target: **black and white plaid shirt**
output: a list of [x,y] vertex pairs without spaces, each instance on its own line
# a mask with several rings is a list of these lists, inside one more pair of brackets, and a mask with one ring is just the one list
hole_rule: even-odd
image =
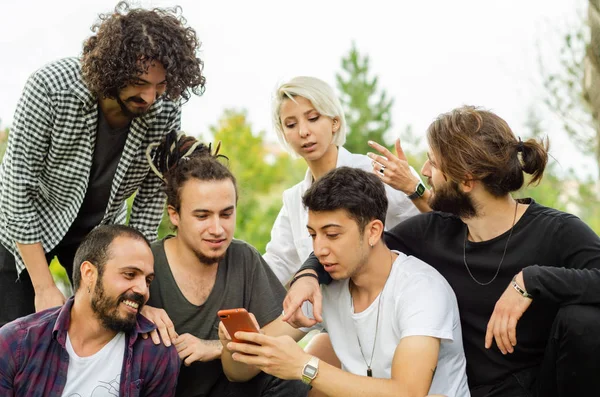
[[[61,240],[75,219],[84,198],[88,183],[97,131],[98,115],[98,100],[82,82],[80,61],[75,58],[67,58],[45,66],[30,77],[18,104],[5,155],[0,167],[0,242],[15,255],[19,274],[24,266],[14,242],[26,244],[40,242],[46,252],[52,250]],[[124,223],[126,219],[126,199],[136,192],[129,224],[137,228],[152,241],[156,239],[156,233],[163,212],[164,202],[160,179],[150,171],[144,152],[149,144],[161,140],[170,130],[180,130],[181,109],[177,102],[159,99],[152,105],[147,114],[132,121],[125,146],[115,174],[106,211],[101,224]]]

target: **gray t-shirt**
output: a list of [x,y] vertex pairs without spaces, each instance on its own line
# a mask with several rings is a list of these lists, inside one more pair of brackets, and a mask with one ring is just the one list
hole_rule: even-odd
[[[176,283],[167,260],[164,248],[164,240],[156,242],[152,245],[155,262],[155,277],[150,287],[150,298],[147,304],[152,307],[163,308],[172,320],[178,334],[189,333],[203,340],[218,340],[218,330],[219,320],[216,313],[221,309],[244,308],[255,315],[258,322],[261,327],[276,319],[282,311],[282,304],[286,291],[256,249],[243,241],[234,239],[227,251],[224,259],[219,262],[214,286],[205,303],[200,306],[193,305],[184,296]],[[188,367],[182,365],[176,395],[180,397],[192,397],[209,395],[213,387],[220,378],[224,377],[221,361],[217,359],[209,362],[196,362]]]

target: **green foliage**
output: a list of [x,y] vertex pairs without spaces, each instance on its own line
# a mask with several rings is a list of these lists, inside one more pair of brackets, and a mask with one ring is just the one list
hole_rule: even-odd
[[217,125],[209,128],[214,142],[221,141],[222,147],[221,152],[229,158],[229,165],[238,182],[239,198],[237,209],[237,219],[236,238],[244,240],[256,247],[260,252],[264,252],[265,247],[270,238],[270,232],[276,217],[282,205],[281,198],[282,191],[298,181],[303,177],[304,165],[301,160],[295,162],[287,153],[279,151],[279,147],[270,146],[264,142],[264,132],[253,133],[251,126],[247,120],[245,111],[241,111],[229,109],[225,111]]
[[340,99],[344,108],[348,128],[347,139],[344,147],[354,153],[365,153],[371,150],[366,141],[373,140],[379,143],[383,143],[385,133],[389,130],[391,123],[391,108],[393,104],[393,99],[389,98],[385,90],[378,90],[378,76],[370,78],[369,73],[369,59],[368,55],[362,56],[358,51],[354,42],[349,53],[341,60],[342,72],[336,75],[338,88],[341,93]]
[[[600,181],[600,132],[597,105],[592,102],[599,94],[597,85],[588,83],[597,81],[591,76],[597,76],[599,72],[595,65],[600,64],[600,57],[591,45],[590,36],[590,29],[582,14],[576,26],[571,26],[562,39],[557,57],[559,64],[557,70],[549,70],[543,61],[542,56],[538,55],[540,73],[545,94],[543,100],[544,104],[561,119],[563,128],[577,149],[585,155],[590,156],[595,160],[597,166],[596,170]],[[595,23],[591,19],[589,23]]]
[[9,131],[9,129],[7,128],[3,130],[0,130],[0,162],[1,162],[7,147]]

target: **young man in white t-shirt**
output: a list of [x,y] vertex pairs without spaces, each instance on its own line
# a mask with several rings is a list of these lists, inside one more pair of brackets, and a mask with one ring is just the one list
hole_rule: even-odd
[[245,380],[260,370],[284,379],[301,379],[312,386],[311,395],[378,396],[424,396],[429,393],[450,396],[469,396],[458,309],[454,293],[444,278],[435,270],[420,260],[388,249],[382,238],[387,202],[383,183],[374,175],[354,168],[343,167],[333,170],[312,185],[302,199],[309,212],[307,230],[312,237],[315,254],[335,281],[323,288],[323,326],[327,329],[338,360],[321,361],[305,352],[288,336],[272,337],[260,334],[237,332],[235,337],[258,345],[228,342],[222,358],[225,373],[233,380]]

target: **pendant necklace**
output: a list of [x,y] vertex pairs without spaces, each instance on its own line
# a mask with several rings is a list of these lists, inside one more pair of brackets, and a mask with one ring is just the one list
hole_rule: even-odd
[[464,264],[471,278],[478,284],[482,286],[486,286],[492,283],[497,277],[499,273],[501,267],[504,260],[508,245],[513,232],[516,220],[517,211],[518,207],[518,201],[516,201],[515,209],[512,226],[511,226],[509,235],[508,236],[500,262],[498,266],[495,274],[491,280],[487,282],[481,282],[476,279],[473,275],[467,263],[466,254],[466,246],[467,244],[469,231],[467,226],[465,233],[464,243],[463,248],[463,258]]
[[[373,362],[374,354],[377,338],[378,332],[380,311],[383,298],[383,294],[385,287],[385,283],[379,296],[379,299],[376,320],[375,336],[374,337],[372,350],[370,360],[368,364],[366,359],[362,347],[361,342],[357,331],[356,335],[360,352],[364,362],[367,367],[367,371],[366,372],[368,377],[372,377],[372,370],[371,366]],[[352,289],[350,288],[351,307],[354,308],[353,303],[352,293]],[[393,257],[393,253],[390,251],[392,262],[392,267],[394,262]],[[391,274],[391,268],[390,271]],[[389,279],[389,273],[388,276]],[[386,280],[387,283],[387,277]]]

